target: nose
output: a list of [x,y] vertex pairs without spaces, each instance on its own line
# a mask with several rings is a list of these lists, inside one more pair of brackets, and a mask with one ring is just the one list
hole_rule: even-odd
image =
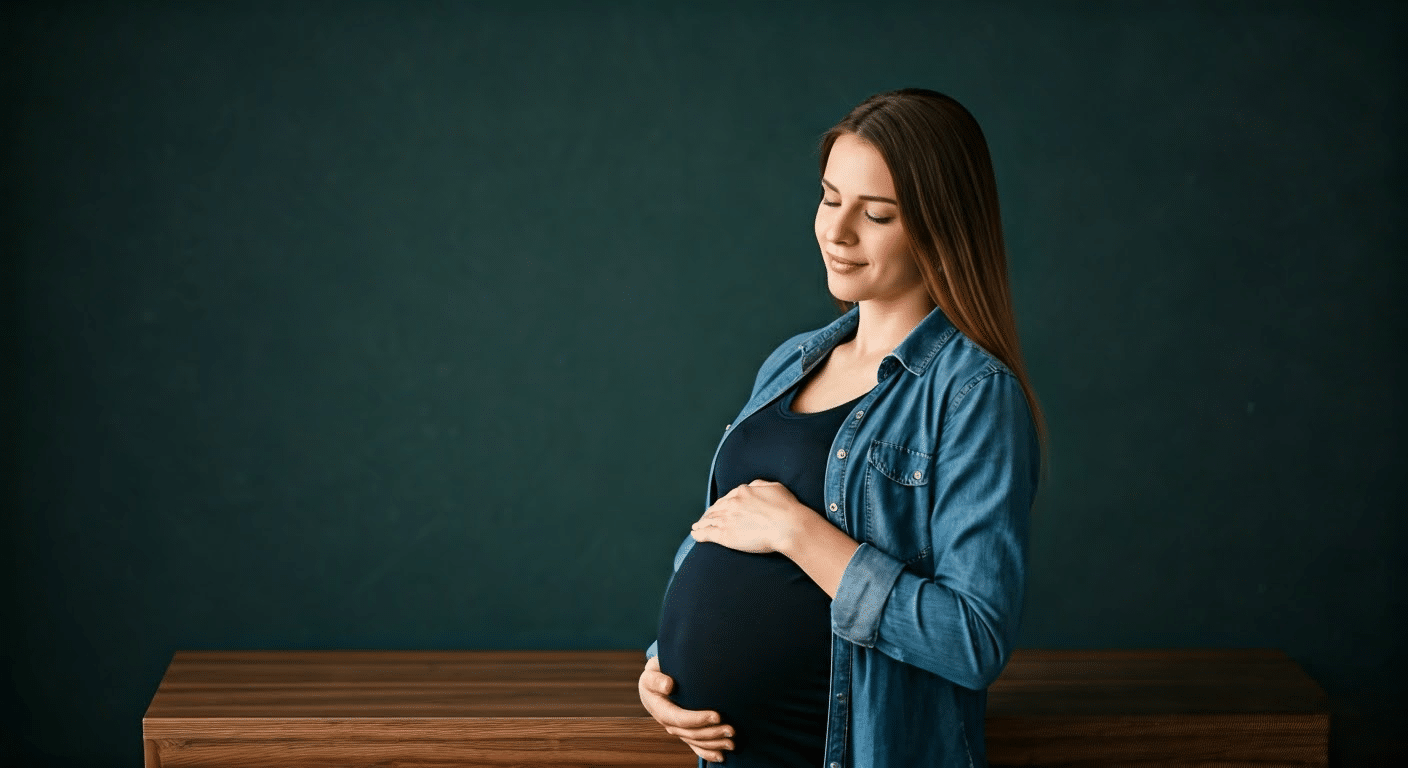
[[822,235],[830,242],[840,245],[853,244],[847,241],[853,237],[853,231],[849,226],[847,216],[838,211],[833,213],[829,218],[822,223]]

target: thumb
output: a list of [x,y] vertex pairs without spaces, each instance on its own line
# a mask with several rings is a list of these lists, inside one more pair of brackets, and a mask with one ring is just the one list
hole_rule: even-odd
[[660,673],[656,687],[659,692],[663,694],[668,694],[673,687],[673,680],[670,676]]

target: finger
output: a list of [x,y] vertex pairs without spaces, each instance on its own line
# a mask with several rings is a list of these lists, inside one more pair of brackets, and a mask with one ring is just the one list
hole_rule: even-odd
[[728,740],[698,740],[681,737],[681,740],[692,748],[701,750],[718,752],[727,751],[732,751],[734,748],[732,741]]
[[650,713],[662,726],[692,729],[707,727],[720,724],[720,719],[717,712],[710,710],[687,710],[677,705],[668,695],[673,688],[673,678],[660,672],[648,671],[642,674],[639,685],[642,702]]
[[663,692],[668,693],[673,684],[672,678],[661,671],[658,661],[658,657],[652,657],[647,663],[639,678],[639,686],[652,692],[660,691],[663,685]]
[[688,741],[697,742],[704,746],[712,748],[721,748],[726,741],[734,735],[732,727],[727,724],[702,728],[688,728],[673,726],[666,726],[665,730],[672,735]]
[[651,689],[665,695],[669,694],[673,687],[673,678],[661,672],[656,672],[652,674],[652,680],[648,684]]
[[734,746],[732,740],[726,739],[711,739],[705,740],[693,739],[681,736],[681,740],[693,747],[708,750],[733,750]]
[[773,482],[760,479],[756,479],[747,484],[749,486],[759,486],[777,484]]
[[723,754],[717,751],[704,750],[696,748],[691,745],[691,749],[700,757],[709,762],[714,763],[719,763],[723,762]]
[[[670,699],[662,697],[659,703],[658,711],[652,714],[658,721],[667,728],[674,727],[686,735],[693,731],[723,725],[717,712],[710,710],[689,710],[681,708]],[[703,734],[708,737],[718,737],[713,734]]]
[[701,751],[710,752],[717,754],[727,751],[729,752],[734,751],[734,744],[723,741],[695,741],[688,738],[680,738],[693,750],[697,753]]

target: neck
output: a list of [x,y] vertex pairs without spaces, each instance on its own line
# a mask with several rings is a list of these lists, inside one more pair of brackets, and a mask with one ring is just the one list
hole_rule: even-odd
[[859,303],[859,312],[857,331],[852,343],[856,355],[862,359],[881,358],[893,351],[904,339],[935,307],[926,294],[921,292],[916,298],[907,301],[895,302],[863,301]]

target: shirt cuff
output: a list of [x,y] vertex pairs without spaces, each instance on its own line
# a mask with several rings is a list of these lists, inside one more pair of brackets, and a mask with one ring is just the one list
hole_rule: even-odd
[[647,662],[658,654],[658,640],[652,642],[646,650],[646,658]]
[[868,648],[875,646],[883,608],[904,566],[900,561],[866,542],[862,542],[853,554],[844,571],[831,607],[832,632],[839,637]]

